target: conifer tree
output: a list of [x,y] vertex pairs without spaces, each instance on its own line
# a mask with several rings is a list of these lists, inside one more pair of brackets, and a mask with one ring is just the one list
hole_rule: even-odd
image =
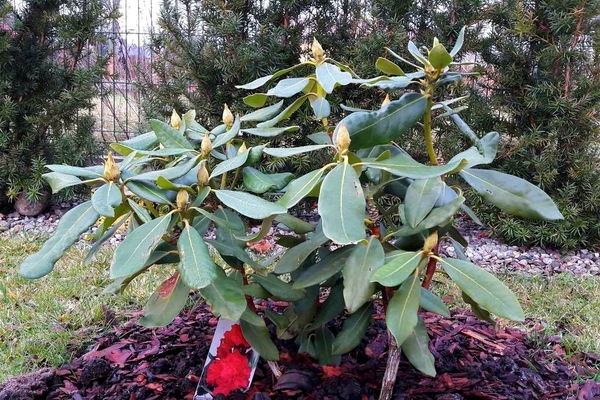
[[113,10],[107,8],[101,0],[29,0],[18,10],[13,10],[5,0],[2,5],[2,24],[0,31],[0,204],[5,208],[9,201],[24,192],[30,200],[34,200],[42,193],[44,184],[40,174],[46,172],[44,164],[66,162],[82,166],[93,153],[95,147],[93,135],[94,120],[90,113],[101,76],[104,72],[106,59],[94,54],[92,45],[97,44],[102,38],[96,33],[107,20],[116,16]]

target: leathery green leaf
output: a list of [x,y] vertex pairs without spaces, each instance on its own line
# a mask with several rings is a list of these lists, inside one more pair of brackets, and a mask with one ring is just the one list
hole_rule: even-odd
[[288,98],[302,91],[311,81],[309,78],[289,78],[280,80],[274,88],[268,90],[267,95],[275,96],[284,98]]
[[281,100],[281,101],[275,104],[255,111],[245,115],[239,119],[243,122],[250,121],[258,121],[260,122],[271,118],[277,114],[281,109],[285,101]]
[[515,176],[491,170],[468,169],[460,172],[461,177],[472,187],[489,202],[509,213],[518,216],[528,218],[546,220],[552,220],[563,219],[562,215],[553,201],[546,193],[536,186],[522,179]]
[[403,70],[399,66],[393,62],[385,58],[379,57],[376,62],[375,67],[379,70],[385,74],[390,75],[396,75],[401,76],[405,75]]
[[429,290],[421,288],[420,306],[424,309],[431,312],[445,317],[450,319],[450,313],[443,301]]
[[329,329],[322,325],[316,332],[314,344],[315,346],[315,356],[321,365],[339,365],[341,361],[341,356],[332,353],[332,346],[335,340],[335,336],[333,334]]
[[307,330],[313,330],[331,321],[343,312],[345,306],[343,296],[343,283],[339,282],[333,287],[331,289],[327,298],[319,307],[314,320],[308,328],[307,326]]
[[306,297],[306,291],[303,289],[293,289],[291,284],[284,282],[272,273],[266,275],[265,277],[257,274],[253,275],[253,279],[261,285],[266,290],[273,295],[276,300],[290,301],[295,302],[300,300]]
[[162,121],[154,119],[150,120],[150,125],[152,129],[156,135],[159,141],[167,148],[175,148],[194,149],[194,146],[178,131],[169,125]]
[[416,270],[410,278],[405,281],[389,302],[386,314],[386,321],[388,328],[393,335],[397,342],[400,347],[404,342],[410,336],[417,324],[419,303],[421,291],[420,280]]
[[160,327],[169,324],[176,317],[186,304],[189,293],[189,289],[184,283],[177,272],[172,277],[163,282],[160,286],[151,296],[145,306],[145,316],[139,319],[139,324],[148,327]]
[[492,313],[505,318],[517,321],[524,321],[524,313],[516,297],[506,286],[490,273],[469,262],[450,258],[439,258],[442,267],[459,288],[480,306]]
[[170,223],[172,215],[167,214],[142,225],[127,235],[125,239],[115,251],[110,268],[110,277],[113,279],[124,276],[128,276],[135,273],[144,267],[151,253],[159,244]]
[[401,252],[376,271],[370,278],[372,282],[378,282],[387,287],[393,287],[401,284],[411,275],[418,266],[422,258],[422,252]]
[[121,204],[122,198],[121,193],[117,185],[113,182],[108,182],[96,190],[91,197],[92,204],[95,210],[101,215],[108,217],[112,217],[115,215],[114,208]]
[[246,300],[241,285],[233,279],[228,277],[223,270],[218,268],[217,278],[212,281],[210,285],[200,290],[202,296],[210,306],[212,313],[223,318],[235,321],[240,319],[247,306]]
[[37,279],[49,273],[53,270],[56,261],[62,257],[64,252],[74,243],[79,239],[80,235],[98,220],[99,216],[92,205],[90,200],[68,211],[60,220],[53,236],[48,240],[44,244],[38,252],[27,257],[21,264],[19,268],[19,273],[24,277],[30,279]]
[[255,193],[261,194],[266,192],[272,189],[277,187],[277,182],[268,175],[263,173],[255,168],[249,167],[245,167],[242,172],[243,176],[243,182],[247,189]]
[[413,179],[425,179],[436,178],[446,174],[452,174],[460,171],[467,164],[467,160],[461,160],[443,165],[437,166],[430,166],[419,163],[406,154],[401,154],[384,160],[378,161],[370,161],[362,163],[363,166],[385,170],[395,175]]
[[299,178],[294,180],[287,185],[285,193],[276,203],[288,208],[292,207],[301,201],[310,191],[314,189],[319,182],[325,171],[325,167],[306,174]]
[[376,236],[371,236],[366,244],[361,242],[355,246],[346,262],[342,272],[344,279],[344,300],[349,313],[354,313],[366,303],[367,303],[375,291],[375,284],[370,281],[371,276],[384,264],[385,257],[383,247]]
[[[262,319],[263,318],[257,317],[257,323],[253,323],[249,322],[244,319],[240,320],[240,324],[242,331],[244,337],[250,344],[260,355],[263,359],[271,361],[275,361],[279,359],[279,353],[277,348],[271,339],[269,330]],[[260,320],[260,325],[258,322]]]
[[392,101],[385,107],[379,110],[367,112],[356,112],[343,119],[343,123],[350,134],[351,140],[350,149],[355,150],[388,143],[395,140],[413,126],[416,122],[420,120],[425,111],[426,103],[426,98],[420,94],[412,93],[403,95],[399,100]]
[[429,179],[421,180],[419,179],[412,182],[408,188],[405,199],[405,214],[407,222],[410,227],[415,228],[427,215],[433,208],[443,188],[442,180],[438,178],[431,178]]
[[358,176],[350,164],[346,160],[334,168],[325,178],[321,187],[318,203],[319,212],[322,218],[323,230],[326,236],[336,243],[341,244],[348,244],[359,241],[365,238],[365,231],[364,220],[366,204],[362,187]]
[[246,162],[250,153],[249,151],[246,151],[222,162],[217,165],[210,174],[210,178],[213,178],[222,175],[222,174],[240,167],[244,165]]
[[332,93],[334,89],[337,85],[345,85],[349,84],[352,80],[352,75],[348,72],[342,71],[338,66],[331,64],[327,63],[323,63],[316,67],[316,78],[320,85],[322,86],[326,93]]
[[269,202],[261,198],[248,193],[229,190],[214,190],[215,193],[218,199],[224,204],[243,215],[255,219],[263,219],[276,214],[284,214],[288,211],[284,206]]
[[364,305],[346,320],[343,325],[342,329],[336,338],[332,345],[333,350],[333,354],[346,354],[360,344],[370,324],[374,308],[373,304],[370,302]]
[[325,257],[320,261],[304,270],[292,285],[294,289],[305,288],[318,284],[328,279],[332,276],[341,271],[344,266],[354,247],[354,244],[337,249],[333,252]]
[[287,250],[275,267],[275,273],[280,274],[292,272],[299,268],[303,261],[315,250],[330,240],[324,235],[322,231],[317,231],[311,238]]
[[186,285],[194,289],[201,289],[207,286],[217,277],[216,266],[202,237],[195,228],[192,228],[187,222],[178,240],[177,245],[181,260],[178,266],[181,276]]
[[436,375],[435,364],[435,360],[428,347],[429,339],[425,324],[421,318],[418,318],[417,324],[414,330],[402,345],[401,347],[403,352],[411,364],[420,371],[425,374],[433,377]]

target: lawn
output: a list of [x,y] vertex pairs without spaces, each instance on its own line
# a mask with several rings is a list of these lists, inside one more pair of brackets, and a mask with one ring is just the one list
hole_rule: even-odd
[[[125,318],[127,312],[141,310],[146,299],[159,282],[168,277],[168,271],[162,271],[158,268],[137,278],[122,297],[102,294],[102,290],[108,283],[108,266],[112,252],[108,249],[99,253],[97,261],[87,266],[80,265],[85,253],[81,248],[71,249],[51,274],[37,281],[28,281],[18,275],[17,270],[20,260],[40,248],[41,240],[33,237],[25,238],[0,238],[0,358],[4,361],[0,366],[0,383],[11,376],[18,375],[45,366],[58,366],[91,345],[95,336],[107,329],[113,311],[118,317]],[[579,278],[568,275],[560,275],[549,278],[508,275],[500,277],[518,296],[528,317],[526,322],[515,325],[523,329],[536,331],[535,339],[559,335],[568,355],[582,351],[600,354],[600,278]],[[449,306],[456,307],[465,306],[460,300],[460,294],[454,287],[447,285],[443,276],[439,276],[433,289],[440,295],[455,299]],[[546,341],[539,340],[541,347]]]

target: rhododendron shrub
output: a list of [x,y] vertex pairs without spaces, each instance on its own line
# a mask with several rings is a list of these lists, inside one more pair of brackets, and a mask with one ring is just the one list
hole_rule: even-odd
[[[493,205],[523,218],[557,219],[562,217],[552,200],[539,188],[519,178],[489,169],[497,153],[499,134],[493,131],[479,138],[459,115],[461,98],[450,98],[451,86],[465,75],[456,59],[463,42],[464,29],[450,52],[436,39],[430,48],[420,49],[410,41],[408,47],[412,62],[388,50],[391,59],[378,58],[375,65],[384,75],[367,79],[358,78],[351,68],[328,57],[316,40],[312,46],[312,58],[239,87],[248,90],[262,90],[243,99],[257,110],[240,116],[225,107],[222,124],[206,129],[190,110],[182,116],[174,112],[170,122],[149,121],[153,131],[111,146],[125,158],[117,164],[110,155],[104,166],[81,168],[52,164],[46,178],[55,191],[82,183],[96,187],[91,199],[68,212],[42,249],[22,262],[21,273],[28,278],[38,278],[50,272],[65,250],[102,216],[87,262],[121,225],[128,221],[128,237],[116,248],[110,268],[111,291],[121,292],[137,277],[151,268],[168,268],[174,272],[149,299],[141,323],[150,327],[168,324],[185,305],[190,289],[197,290],[215,315],[239,322],[244,339],[267,360],[278,360],[278,350],[262,315],[255,313],[253,299],[270,299],[289,304],[283,312],[265,309],[265,316],[280,339],[294,339],[302,352],[310,354],[324,364],[335,364],[362,342],[375,310],[374,301],[382,301],[390,339],[389,360],[381,396],[389,399],[401,350],[416,369],[435,376],[434,359],[427,346],[429,339],[419,308],[449,317],[448,308],[429,286],[436,272],[444,273],[457,285],[477,316],[494,323],[494,316],[523,321],[524,314],[514,294],[493,275],[468,261],[463,252],[468,243],[454,225],[459,211],[479,220],[465,203],[462,188],[469,185]],[[341,105],[343,113],[334,115],[328,97],[337,88],[350,85],[372,88],[388,93],[379,109],[363,110]],[[262,157],[290,157],[324,151],[331,161],[299,177],[288,173],[265,173],[259,168]],[[296,112],[313,113],[316,129],[306,133],[315,145],[289,148],[269,147],[269,139],[301,129],[285,123]],[[443,121],[457,126],[471,146],[442,163],[435,148],[435,129],[444,129]],[[290,229],[277,240],[285,249],[275,257],[260,263],[247,252],[248,245],[264,239],[274,222]],[[426,163],[417,162],[402,147],[404,134],[412,128],[423,130],[423,147],[430,160]],[[315,226],[288,214],[290,209],[306,198],[317,199],[320,222]],[[224,392],[238,383],[232,370],[217,363],[206,379],[224,385]],[[438,251],[441,240],[453,243],[458,258],[447,257]],[[244,354],[235,348],[221,359],[231,358],[235,368],[246,369],[238,363]],[[384,195],[396,198],[398,204],[385,209],[377,200]],[[329,321],[346,315],[341,331],[331,331]],[[262,144],[247,147],[246,138],[262,139]],[[261,224],[257,232],[248,232],[248,222]],[[226,265],[222,268],[212,260],[216,254]],[[405,72],[396,62],[404,62],[412,72]],[[214,236],[204,236],[214,226]]]

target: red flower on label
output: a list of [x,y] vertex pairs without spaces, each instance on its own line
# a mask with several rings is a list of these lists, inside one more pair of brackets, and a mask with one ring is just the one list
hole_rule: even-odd
[[216,359],[209,364],[206,376],[206,382],[213,387],[212,394],[215,395],[220,394],[227,395],[236,390],[240,389],[244,389],[248,386],[251,370],[248,358],[241,354],[239,350],[235,350],[224,357]]
[[246,340],[243,335],[240,325],[232,325],[231,329],[223,334],[223,337],[219,346],[217,349],[217,357],[223,359],[229,354],[236,349],[246,349],[250,348],[250,344]]

